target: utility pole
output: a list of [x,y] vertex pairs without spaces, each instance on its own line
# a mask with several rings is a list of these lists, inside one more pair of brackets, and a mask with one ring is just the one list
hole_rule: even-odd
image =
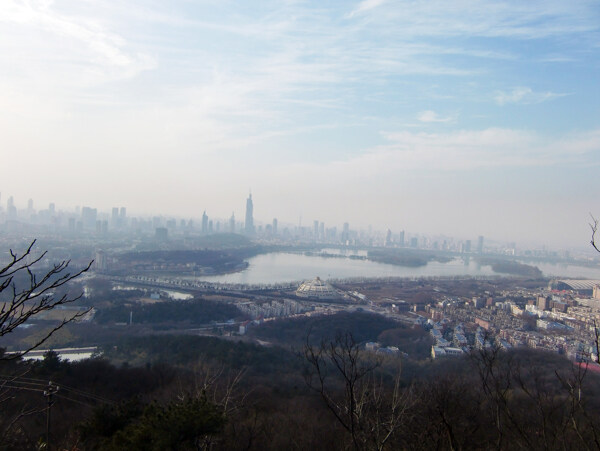
[[53,395],[57,393],[59,389],[58,385],[53,385],[52,381],[49,381],[47,390],[44,391],[44,395],[47,399],[47,407],[46,430],[46,450],[50,450],[50,430],[51,408],[54,403]]

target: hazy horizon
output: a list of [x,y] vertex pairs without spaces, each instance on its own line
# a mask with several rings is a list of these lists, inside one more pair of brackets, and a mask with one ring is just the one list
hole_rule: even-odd
[[267,223],[275,216],[282,222],[310,224],[316,219],[330,226],[349,222],[352,227],[463,237],[542,243],[552,247],[585,247],[589,240],[589,213],[600,216],[596,184],[600,150],[600,7],[597,2],[415,2],[372,0],[357,2],[205,2],[7,1],[0,3],[0,34],[11,38],[0,39],[0,146],[4,160],[0,170],[1,206],[12,194],[19,209],[34,198],[35,208],[89,206],[105,211],[125,205],[129,214],[159,214],[198,218],[205,209],[210,217],[244,219],[245,199],[252,189],[255,220]]

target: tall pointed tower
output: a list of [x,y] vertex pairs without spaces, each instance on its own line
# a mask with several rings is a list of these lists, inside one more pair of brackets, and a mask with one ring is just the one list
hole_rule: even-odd
[[206,211],[204,211],[202,217],[202,233],[204,234],[208,233],[208,217],[206,213]]
[[249,235],[254,234],[253,211],[253,204],[252,197],[251,193],[250,193],[246,203],[245,227],[245,232]]

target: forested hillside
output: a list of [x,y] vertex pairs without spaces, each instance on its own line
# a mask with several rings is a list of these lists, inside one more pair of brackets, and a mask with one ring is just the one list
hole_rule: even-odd
[[[235,339],[181,335],[154,335],[122,338],[104,346],[100,357],[74,363],[66,362],[49,353],[42,362],[2,361],[2,449],[33,449],[46,440],[45,430],[49,384],[55,388],[51,406],[50,441],[52,449],[377,449],[480,449],[492,446],[499,449],[570,449],[596,446],[600,414],[600,380],[597,375],[556,355],[528,350],[507,352],[493,349],[458,358],[434,360],[422,357],[423,333],[379,317],[358,313],[316,318],[275,322],[254,330],[253,336],[270,341],[269,347]],[[411,344],[418,350],[403,357],[366,352],[361,342],[376,339],[391,345]]]

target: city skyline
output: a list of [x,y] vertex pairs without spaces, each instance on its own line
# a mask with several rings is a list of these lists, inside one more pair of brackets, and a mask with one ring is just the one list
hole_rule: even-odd
[[[308,238],[317,242],[365,246],[385,246],[415,248],[424,248],[459,251],[463,253],[472,253],[472,247],[477,239],[476,254],[483,253],[484,236],[451,235],[441,231],[431,234],[416,230],[406,230],[402,228],[393,231],[385,226],[374,226],[370,224],[366,227],[351,225],[346,221],[342,223],[325,223],[316,219],[302,223],[302,218],[297,222],[282,220],[283,230],[278,229],[279,218],[255,220],[253,216],[253,202],[251,192],[246,200],[245,221],[235,221],[235,210],[229,218],[208,215],[206,210],[183,216],[166,215],[159,212],[148,214],[128,213],[128,208],[123,206],[103,210],[87,205],[63,208],[52,202],[45,208],[34,208],[35,203],[33,199],[28,199],[26,208],[20,208],[11,195],[6,200],[6,209],[0,204],[0,221],[8,222],[13,221],[42,226],[53,224],[55,233],[60,229],[72,232],[94,231],[99,238],[130,229],[155,233],[155,229],[163,229],[163,234],[169,228],[195,232],[204,235],[223,233],[235,233],[258,239],[281,237],[287,240],[299,239],[304,241]],[[514,252],[518,250],[559,251],[564,252],[573,251],[593,254],[587,246],[571,247],[572,248],[525,242],[518,243],[514,240],[502,240],[495,237],[486,237],[485,242],[491,241],[493,248]],[[4,199],[0,191],[0,202]],[[377,241],[369,243],[369,239]]]
[[215,217],[230,218],[232,207],[242,219],[241,195],[250,186],[259,200],[253,216],[266,223],[274,216],[294,223],[299,217],[331,224],[411,230],[476,238],[480,235],[558,247],[585,247],[589,240],[589,213],[600,216],[595,182],[600,160],[600,45],[600,7],[594,1],[476,2],[413,2],[374,0],[347,2],[251,2],[241,6],[228,3],[175,1],[165,4],[131,0],[124,3],[8,0],[0,4],[0,33],[11,38],[0,42],[1,119],[0,146],[6,162],[0,168],[1,190],[21,205],[31,197],[41,206],[54,201],[68,207],[91,205],[107,211],[117,204],[143,215],[160,213],[182,217],[207,210]]

